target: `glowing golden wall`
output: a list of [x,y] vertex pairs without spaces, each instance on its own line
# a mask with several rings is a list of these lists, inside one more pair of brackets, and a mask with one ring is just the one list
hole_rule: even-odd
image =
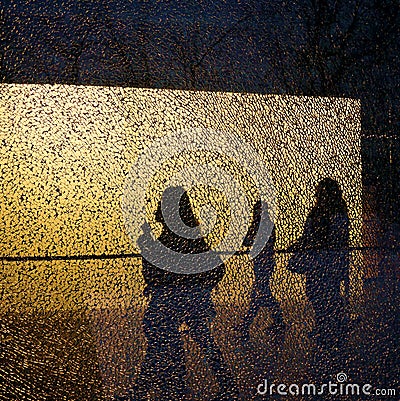
[[[359,244],[361,221],[360,102],[349,99],[322,98],[121,88],[33,85],[1,85],[0,90],[0,149],[1,189],[0,252],[1,256],[109,254],[136,252],[136,247],[125,233],[120,204],[125,176],[141,150],[157,138],[183,130],[202,128],[228,132],[237,139],[237,144],[246,141],[256,149],[271,173],[277,190],[278,208],[277,212],[278,248],[284,248],[300,235],[306,216],[312,205],[315,187],[320,179],[327,176],[337,179],[342,186],[352,221],[352,245]],[[142,304],[143,281],[140,272],[140,261],[135,259],[101,261],[3,262],[1,266],[2,309],[25,310],[29,308],[51,309],[110,308],[119,305]],[[215,296],[216,303],[240,301],[251,285],[251,265],[242,257],[230,262],[230,275]],[[280,299],[289,298],[301,288],[301,280],[287,272],[282,261],[275,274],[274,291]],[[353,283],[360,279],[353,265]]]

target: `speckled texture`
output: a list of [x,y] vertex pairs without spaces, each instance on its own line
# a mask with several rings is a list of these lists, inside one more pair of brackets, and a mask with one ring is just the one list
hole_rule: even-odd
[[[362,246],[361,215],[360,107],[355,100],[160,90],[65,86],[5,85],[1,89],[1,234],[1,253],[2,257],[101,255],[116,255],[110,259],[80,260],[2,261],[2,350],[3,356],[1,392],[3,399],[58,400],[102,399],[125,393],[133,385],[146,349],[141,321],[147,306],[140,257],[119,257],[139,250],[125,232],[120,205],[124,179],[139,152],[159,137],[192,128],[207,128],[229,132],[238,147],[243,140],[255,148],[271,172],[277,191],[277,249],[285,249],[301,234],[306,217],[314,201],[314,191],[319,180],[328,175],[337,179],[343,189],[350,216],[350,246]],[[283,343],[267,330],[271,323],[267,308],[263,308],[251,330],[252,346],[238,353],[237,324],[245,312],[253,280],[253,264],[246,255],[232,257],[227,263],[227,273],[212,295],[217,314],[213,323],[212,333],[226,361],[237,377],[241,391],[250,398],[261,376],[295,382],[307,376],[313,346],[307,336],[313,325],[313,314],[305,298],[303,277],[286,270],[287,254],[279,254],[271,285],[272,291],[281,304],[288,327]],[[206,399],[218,389],[211,370],[201,360],[201,352],[183,325],[181,329],[186,351],[187,380],[193,391],[190,399]],[[368,296],[362,292],[363,257],[361,251],[352,251],[351,294],[354,317],[364,315],[363,305]],[[349,340],[356,346],[366,333],[355,330]],[[358,350],[349,356],[349,363]]]

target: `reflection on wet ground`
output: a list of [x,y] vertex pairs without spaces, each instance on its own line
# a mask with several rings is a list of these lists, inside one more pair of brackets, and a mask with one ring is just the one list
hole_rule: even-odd
[[[19,314],[11,311],[3,314],[1,321],[1,367],[0,400],[91,400],[112,399],[114,394],[122,394],[131,387],[138,374],[145,351],[145,340],[141,322],[145,308],[132,308],[127,310],[105,310],[90,314],[73,312],[34,312]],[[344,372],[352,383],[370,383],[377,387],[397,388],[398,350],[396,342],[396,310],[399,298],[398,283],[381,283],[375,282],[365,284],[363,298],[353,309],[357,312],[353,315],[348,342],[342,361],[336,364],[317,351],[316,347],[308,335],[313,325],[313,312],[307,303],[282,304],[287,327],[285,332],[273,329],[269,312],[265,308],[261,310],[251,328],[250,341],[246,344],[241,344],[237,327],[245,311],[245,304],[227,307],[217,304],[217,316],[213,323],[212,333],[237,381],[240,392],[244,400],[257,400],[257,386],[266,379],[271,383],[306,383],[333,380],[338,372]],[[187,372],[186,380],[193,393],[187,399],[196,400],[208,400],[217,394],[218,386],[213,373],[204,361],[204,356],[183,325],[181,331],[184,343]],[[154,390],[154,400],[158,396]]]

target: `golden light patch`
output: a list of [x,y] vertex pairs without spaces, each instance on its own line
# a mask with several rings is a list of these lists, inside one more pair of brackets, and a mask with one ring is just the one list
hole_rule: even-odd
[[[297,97],[288,96],[119,88],[67,86],[61,85],[2,85],[0,99],[1,236],[0,255],[6,256],[89,255],[133,253],[138,250],[125,231],[120,205],[125,177],[140,152],[158,138],[184,130],[205,129],[226,132],[233,138],[232,146],[239,148],[244,143],[251,145],[259,155],[273,178],[277,193],[277,248],[287,248],[301,233],[306,216],[313,204],[315,188],[320,179],[328,176],[337,179],[344,192],[351,220],[351,246],[360,244],[361,223],[360,102],[352,99]],[[137,260],[133,258],[115,261],[87,261],[76,263],[56,261],[50,263],[2,263],[3,286],[7,301],[3,301],[3,308],[32,308],[56,309],[113,307],[113,302],[130,304],[132,299],[140,296],[142,279]],[[302,297],[301,280],[285,270],[285,257],[281,257],[274,278],[273,289],[279,299]],[[248,280],[248,274],[232,279],[228,276],[215,295],[216,303],[225,303],[224,294],[232,294],[229,302],[243,302],[242,288],[248,287],[249,283],[238,284],[237,280]],[[149,194],[161,194],[163,180],[176,161],[159,167]],[[229,264],[233,270],[241,270],[240,263],[249,267],[246,257],[232,259]],[[360,276],[353,262],[353,283],[356,289]],[[193,193],[194,205],[206,196]],[[217,231],[224,235],[223,217],[219,222]],[[228,162],[222,158],[214,160],[215,165]],[[214,191],[214,197],[222,196]],[[130,283],[128,291],[125,280]]]
[[[1,312],[6,316],[20,316],[26,327],[42,322],[50,334],[42,334],[48,343],[51,357],[53,344],[64,334],[70,336],[68,344],[75,340],[79,358],[71,371],[73,378],[95,383],[100,380],[102,394],[109,397],[127,390],[138,372],[145,350],[141,321],[147,302],[139,257],[117,257],[138,252],[135,241],[127,234],[121,204],[126,178],[144,150],[152,147],[159,138],[179,138],[178,133],[205,130],[224,133],[229,140],[228,146],[239,151],[249,145],[272,178],[276,193],[277,249],[285,249],[301,235],[306,218],[314,203],[315,188],[322,178],[331,177],[340,183],[349,210],[351,246],[361,245],[361,195],[360,102],[352,99],[323,98],[227,93],[55,85],[0,85],[0,200]],[[232,345],[226,338],[230,330],[243,316],[254,280],[253,263],[247,254],[228,259],[225,277],[212,294],[217,315],[214,320],[213,335],[222,348],[227,361]],[[154,173],[149,187],[144,189],[149,202],[143,212],[155,230],[154,213],[166,182],[182,166],[208,163],[216,169],[222,168],[243,186],[253,203],[258,189],[241,165],[224,154],[214,155],[212,151],[220,145],[217,138],[207,144],[208,152],[186,151],[160,165],[154,164]],[[227,196],[212,185],[216,178],[196,186],[189,192],[195,214],[200,221],[203,217],[202,207],[209,202],[217,211],[216,223],[205,236],[210,245],[218,244],[226,233],[234,212]],[[303,278],[286,270],[288,255],[280,252],[271,283],[272,291],[281,303],[286,319],[297,320],[305,298]],[[361,253],[352,251],[351,279],[353,301],[361,294]],[[6,260],[25,256],[42,258],[28,261]],[[65,354],[65,363],[75,363],[75,358]],[[80,364],[87,364],[87,373],[81,374]],[[106,255],[93,260],[90,255]],[[93,379],[99,370],[101,379]],[[54,312],[54,318],[45,317]],[[178,144],[170,141],[171,148]],[[35,344],[36,334],[31,339]]]

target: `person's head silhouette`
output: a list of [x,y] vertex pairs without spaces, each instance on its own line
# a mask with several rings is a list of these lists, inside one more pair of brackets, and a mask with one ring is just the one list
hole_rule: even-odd
[[182,187],[176,186],[178,187],[170,187],[165,190],[162,196],[162,200],[158,204],[155,216],[156,221],[162,224],[163,228],[163,231],[175,231],[174,227],[170,227],[170,222],[175,223],[183,223],[183,225],[189,228],[194,228],[199,226],[199,223],[194,214],[188,193]]
[[346,204],[343,198],[343,193],[337,181],[331,178],[323,178],[318,184],[316,190],[316,208],[321,212],[327,215],[333,215],[339,213],[347,213],[347,209]]

